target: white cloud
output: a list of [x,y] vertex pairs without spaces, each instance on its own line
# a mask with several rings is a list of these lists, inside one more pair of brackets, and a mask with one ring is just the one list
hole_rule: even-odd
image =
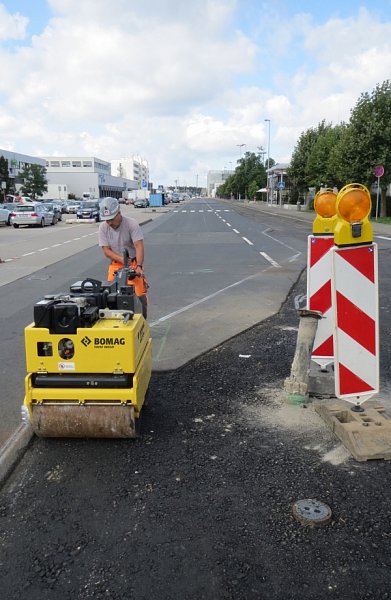
[[0,4],[0,41],[9,40],[21,40],[25,38],[26,34],[26,28],[28,23],[28,19],[18,13],[13,14],[9,14],[5,9],[4,5]]
[[[252,151],[267,144],[267,125],[263,119],[270,118],[272,135],[271,156],[280,161],[287,160],[301,132],[323,120],[336,122],[347,119],[360,94],[388,78],[391,71],[391,22],[380,22],[375,14],[363,9],[349,19],[334,18],[317,25],[309,13],[278,20],[278,27],[271,28],[271,21],[255,14],[251,33],[238,22],[243,0],[198,0],[194,4],[176,0],[145,0],[139,5],[124,0],[69,0],[48,0],[53,16],[42,32],[13,50],[0,46],[0,63],[6,66],[0,79],[0,139],[16,150],[30,154],[92,154],[108,160],[135,153],[146,157],[150,164],[152,178],[156,184],[169,182],[178,177],[193,178],[194,174],[235,163],[239,155],[237,144],[246,143],[246,149]],[[26,35],[27,17],[8,14],[0,3],[0,42],[7,21],[7,35],[22,38]]]

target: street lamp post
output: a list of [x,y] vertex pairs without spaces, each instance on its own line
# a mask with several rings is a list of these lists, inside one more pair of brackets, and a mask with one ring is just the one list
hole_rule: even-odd
[[240,148],[240,158],[241,160],[242,152],[242,148],[247,144],[242,143],[244,144],[237,144],[236,146]]
[[268,139],[267,156],[268,154],[267,163],[267,204],[269,204],[269,196],[270,192],[269,179],[269,175],[268,171],[270,167],[270,129],[271,123],[270,119],[264,119],[265,122],[268,122]]

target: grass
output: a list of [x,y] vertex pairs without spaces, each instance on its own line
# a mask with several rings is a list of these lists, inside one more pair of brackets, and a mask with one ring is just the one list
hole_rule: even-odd
[[384,224],[391,225],[391,217],[378,217],[378,218],[376,221],[375,217],[371,217],[371,219],[370,219],[372,223],[380,223]]

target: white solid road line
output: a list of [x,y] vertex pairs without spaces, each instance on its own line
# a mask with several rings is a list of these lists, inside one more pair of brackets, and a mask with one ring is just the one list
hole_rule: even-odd
[[151,328],[152,327],[167,320],[191,309],[198,305],[207,301],[228,290],[240,285],[246,281],[256,277],[259,274],[255,274],[247,277],[215,292],[211,294],[177,310],[156,320],[149,324]]

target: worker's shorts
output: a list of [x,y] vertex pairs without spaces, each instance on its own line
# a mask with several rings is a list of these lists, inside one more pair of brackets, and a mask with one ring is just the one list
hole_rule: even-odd
[[[142,277],[138,276],[128,281],[129,284],[134,285],[134,289],[135,293],[138,297],[147,295],[148,284],[144,275]],[[119,270],[123,268],[123,264],[113,261],[108,268],[107,281],[113,281],[115,273]],[[137,262],[135,258],[131,258],[130,261],[130,265],[135,271],[137,267]]]

